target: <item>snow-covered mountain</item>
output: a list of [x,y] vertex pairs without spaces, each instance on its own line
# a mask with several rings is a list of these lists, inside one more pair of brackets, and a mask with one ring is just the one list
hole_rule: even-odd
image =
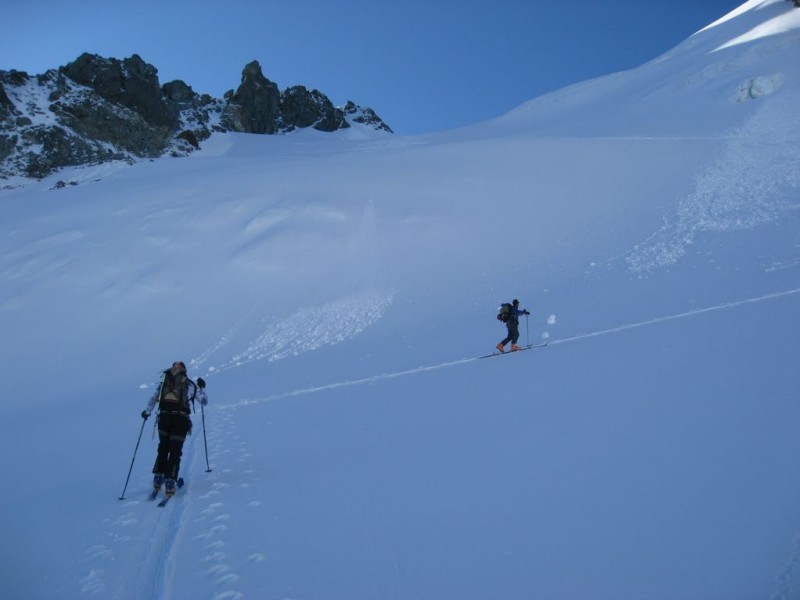
[[[2,590],[8,598],[510,599],[789,600],[800,590],[800,417],[798,356],[800,293],[800,123],[799,10],[785,0],[752,0],[650,63],[533,100],[499,119],[455,131],[416,137],[388,136],[358,125],[328,134],[307,130],[288,136],[214,135],[187,158],[80,168],[0,191],[0,311],[3,396],[0,408],[3,472]],[[177,359],[208,381],[209,407],[195,417],[181,472],[188,483],[163,510],[146,500],[155,450],[152,422],[139,418],[161,370]],[[544,348],[481,360],[506,333],[494,316],[499,304],[516,296],[533,314],[522,325],[522,343],[550,342]]]

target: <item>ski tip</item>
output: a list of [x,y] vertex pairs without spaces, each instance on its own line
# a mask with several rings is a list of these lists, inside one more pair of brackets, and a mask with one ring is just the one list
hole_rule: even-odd
[[544,347],[548,345],[548,340],[545,340],[537,344],[529,344],[525,347],[527,348],[537,348]]

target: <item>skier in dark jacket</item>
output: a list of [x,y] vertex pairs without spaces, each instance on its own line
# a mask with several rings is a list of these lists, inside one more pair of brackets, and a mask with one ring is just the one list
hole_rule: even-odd
[[165,484],[165,493],[169,496],[174,494],[179,472],[182,449],[186,437],[191,431],[190,408],[189,403],[197,398],[204,407],[208,401],[205,389],[205,381],[198,377],[196,385],[186,374],[186,367],[182,361],[174,362],[171,368],[164,371],[161,383],[153,394],[141,415],[146,421],[158,403],[159,407],[158,424],[159,442],[156,459],[153,469],[153,496],[157,494],[163,484]]
[[511,351],[517,351],[523,349],[516,344],[519,338],[519,315],[530,315],[529,311],[519,309],[519,299],[514,299],[511,306],[506,324],[508,331],[508,335],[505,339],[498,343],[496,347],[501,353],[505,353],[505,345],[511,341]]

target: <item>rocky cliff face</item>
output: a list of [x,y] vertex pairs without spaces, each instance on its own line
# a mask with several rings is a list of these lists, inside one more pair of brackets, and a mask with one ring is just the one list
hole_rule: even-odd
[[168,155],[183,156],[199,148],[200,143],[216,132],[232,131],[257,134],[281,134],[308,127],[327,132],[350,127],[355,124],[391,133],[391,129],[372,110],[349,103],[339,109],[321,92],[297,86],[282,91],[264,76],[258,63],[254,61],[244,68],[240,85],[221,99],[195,93],[190,86],[180,80],[159,84],[157,69],[136,55],[122,61],[84,53],[75,62],[35,77],[19,71],[0,71],[0,178],[14,175],[41,178],[63,167],[99,163],[111,160],[134,160]]

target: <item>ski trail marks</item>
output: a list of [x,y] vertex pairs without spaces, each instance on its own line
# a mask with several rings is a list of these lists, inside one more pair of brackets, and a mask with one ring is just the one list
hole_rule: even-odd
[[[107,515],[103,519],[102,537],[84,550],[79,562],[84,573],[76,582],[82,596],[112,598],[118,600],[164,598],[173,597],[176,585],[176,571],[181,563],[180,557],[186,546],[184,539],[189,528],[189,517],[192,511],[191,493],[191,475],[188,483],[165,508],[156,508],[156,502],[147,500],[152,475],[145,473],[134,479],[127,499],[122,502],[115,501]],[[203,454],[195,450],[196,440],[190,437],[184,447],[184,456]]]
[[[167,598],[174,597],[175,573],[186,533],[191,505],[191,497],[186,493],[191,491],[191,479],[164,508],[156,508],[154,504],[146,500],[136,502],[143,505],[141,510],[149,510],[155,513],[155,521],[150,534],[146,536],[143,549],[139,556],[137,577],[131,582],[135,592],[134,598],[144,600],[158,597]],[[191,454],[198,455],[194,448],[196,441],[190,437],[184,447],[184,455]]]
[[[150,481],[150,474],[140,476],[132,488],[128,499],[115,505],[104,521],[103,537],[85,549],[80,561],[84,570],[76,582],[82,596],[112,598],[118,600],[144,600],[179,597],[184,593],[197,597],[187,583],[186,569],[205,577],[206,581],[194,585],[204,596],[219,600],[239,600],[245,596],[236,587],[241,570],[266,559],[258,548],[248,550],[250,556],[240,556],[226,538],[232,523],[242,529],[248,525],[235,518],[243,509],[260,510],[261,502],[250,497],[248,477],[253,471],[253,456],[246,443],[238,438],[232,413],[219,414],[208,431],[209,452],[221,462],[219,469],[206,474],[205,455],[196,435],[186,439],[182,470],[187,483],[164,508],[156,508],[156,502],[146,500]],[[241,479],[238,484],[229,483],[235,474]]]
[[201,565],[199,571],[206,579],[203,589],[212,589],[212,600],[239,600],[245,596],[237,588],[237,583],[247,578],[251,565],[265,560],[265,554],[251,548],[245,551],[240,544],[229,544],[229,538],[239,539],[234,531],[248,527],[245,521],[253,517],[249,510],[260,510],[261,501],[253,498],[250,484],[251,478],[255,477],[256,459],[245,441],[241,439],[232,412],[222,412],[209,424],[208,433],[209,453],[216,458],[212,473],[204,473],[205,465],[198,452],[191,471],[205,480],[205,491],[197,495],[197,508],[192,515],[192,536],[190,542],[198,554],[196,562]]
[[584,339],[601,336],[633,329],[657,324],[673,320],[681,319],[706,313],[718,311],[780,298],[800,293],[800,287],[796,289],[764,295],[743,300],[729,302],[672,315],[661,317],[635,323],[627,324],[616,327],[590,333],[580,334],[567,338],[552,341],[549,345],[554,345],[568,343]]
[[[331,390],[343,387],[361,385],[421,373],[452,367],[478,361],[480,357],[470,357],[434,365],[422,366],[397,372],[380,374],[374,376],[289,391],[260,398],[244,399],[228,404],[219,405],[220,410],[237,408],[264,403],[286,398]],[[588,333],[583,333],[566,338],[548,341],[549,346],[572,343],[586,339],[627,331],[632,329],[654,325],[674,320],[693,317],[699,315],[787,297],[800,293],[800,287],[789,290],[768,294],[742,300],[723,303],[672,315],[665,316]]]
[[422,366],[402,371],[391,373],[386,373],[370,377],[334,383],[313,387],[300,389],[277,394],[262,398],[250,399],[245,399],[229,404],[221,405],[219,409],[228,409],[262,403],[289,397],[302,395],[335,389],[342,387],[353,386],[401,377],[408,375],[441,369],[471,362],[479,359],[472,357],[429,366]]

